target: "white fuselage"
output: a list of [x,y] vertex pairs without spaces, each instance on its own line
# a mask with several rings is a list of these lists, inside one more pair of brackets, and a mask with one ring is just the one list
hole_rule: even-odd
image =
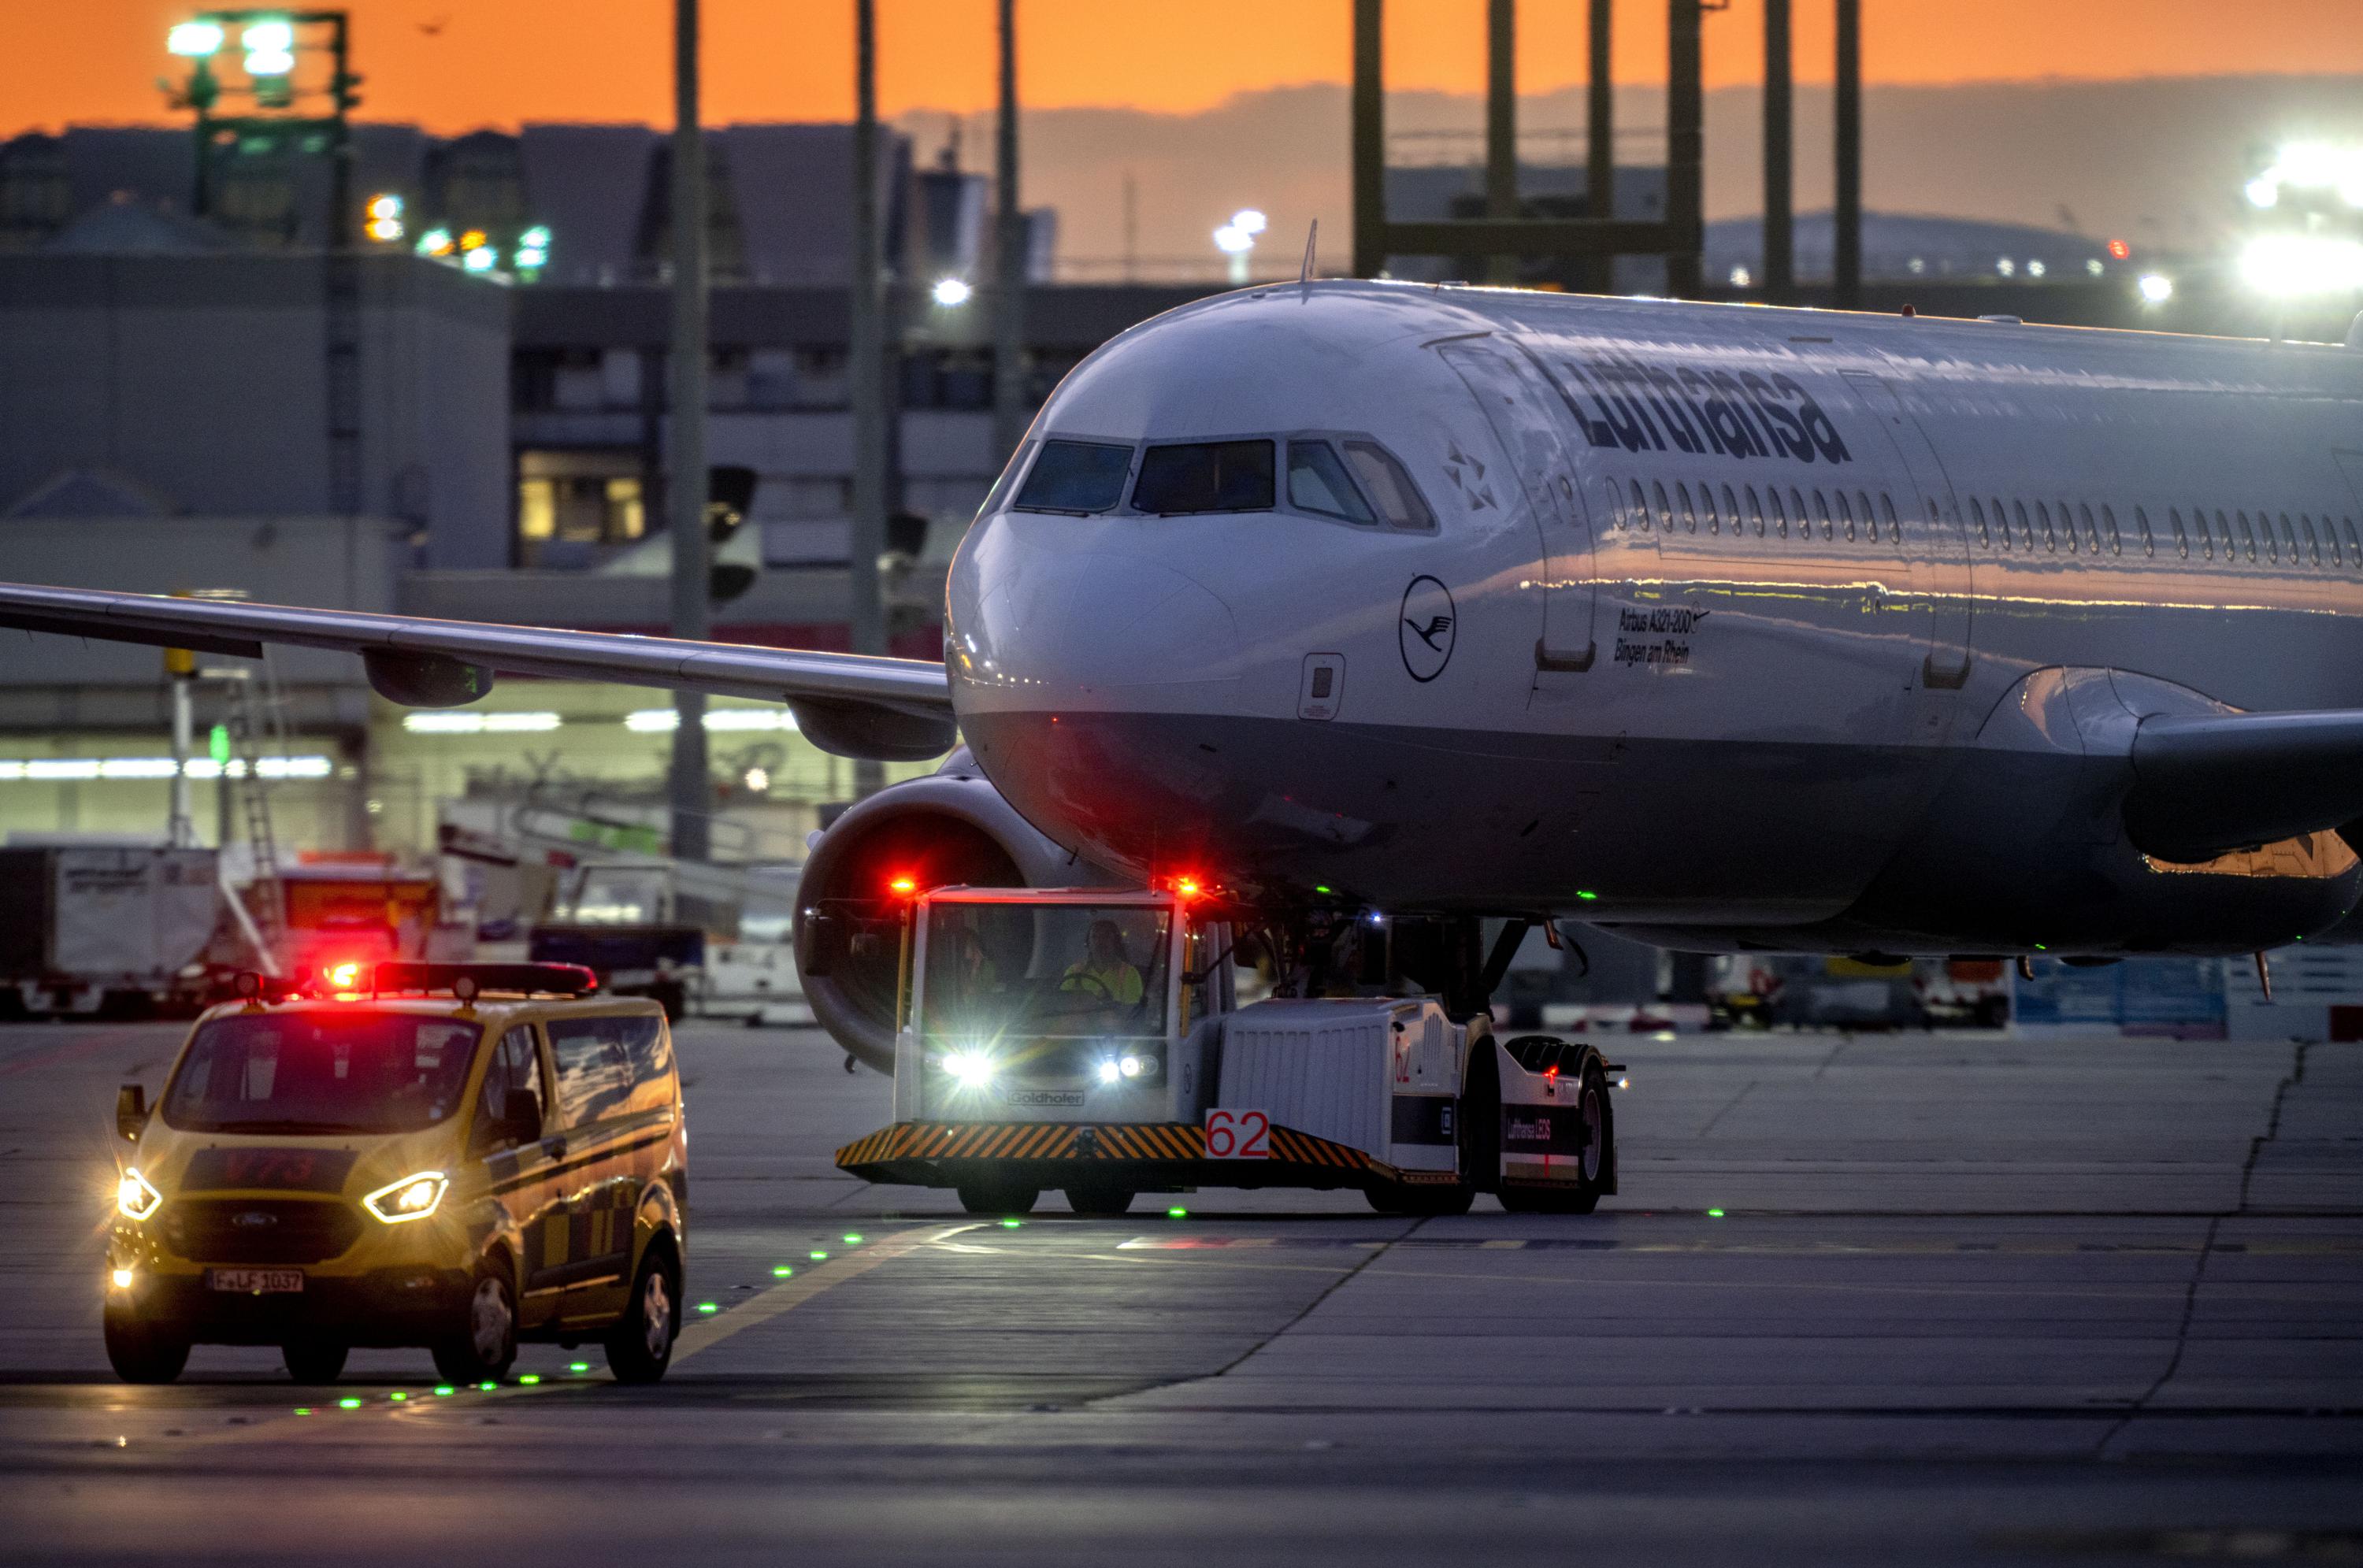
[[[1954,911],[1948,856],[1994,859],[1999,889],[2092,836],[2071,814],[2093,702],[2266,710],[2363,708],[2363,350],[1380,283],[1259,288],[1177,311],[1117,337],[1066,379],[960,550],[950,579],[947,654],[962,726],[991,780],[1050,838],[1134,876],[1182,868],[1242,884],[1326,889],[1390,908],[1561,911],[1651,932],[1713,933],[1714,944],[1969,946],[2020,935],[2006,890]],[[1149,515],[1122,502],[1085,516],[1019,509],[1030,462],[1058,439],[1131,447],[1131,475],[1156,446],[1266,438],[1282,454],[1273,503],[1259,510]],[[1391,452],[1423,495],[1432,528],[1346,522],[1291,502],[1289,436]]]

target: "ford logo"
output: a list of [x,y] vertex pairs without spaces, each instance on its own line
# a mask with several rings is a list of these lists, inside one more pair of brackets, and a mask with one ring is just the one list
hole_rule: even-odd
[[229,1222],[232,1226],[242,1229],[259,1229],[275,1226],[278,1216],[267,1211],[248,1210],[236,1213],[230,1217]]

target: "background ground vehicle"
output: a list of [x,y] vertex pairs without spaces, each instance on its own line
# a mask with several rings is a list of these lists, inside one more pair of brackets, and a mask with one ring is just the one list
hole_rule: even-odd
[[[955,1187],[971,1212],[1026,1212],[1053,1187],[1081,1213],[1122,1213],[1140,1192],[1214,1186],[1359,1187],[1383,1211],[1459,1211],[1481,1191],[1499,1193],[1506,1206],[1586,1211],[1616,1187],[1609,1066],[1593,1048],[1537,1034],[1496,1042],[1485,1013],[1455,1021],[1435,997],[1370,993],[1237,1003],[1233,931],[1217,907],[1177,891],[945,889],[913,898],[901,923],[893,1122],[838,1151],[838,1165],[870,1180]],[[813,944],[826,964],[830,939]]]
[[124,1086],[116,1127],[130,1148],[119,1178],[104,1320],[110,1359],[127,1381],[170,1381],[195,1342],[282,1345],[291,1373],[306,1381],[333,1379],[351,1345],[427,1346],[447,1379],[500,1377],[522,1339],[604,1342],[620,1380],[661,1376],[678,1325],[685,1229],[686,1153],[680,1085],[661,1010],[648,999],[594,997],[586,971],[545,966],[389,964],[349,966],[308,991],[265,1001],[252,976],[249,1000],[211,1010],[191,1032],[152,1112],[139,1085]]

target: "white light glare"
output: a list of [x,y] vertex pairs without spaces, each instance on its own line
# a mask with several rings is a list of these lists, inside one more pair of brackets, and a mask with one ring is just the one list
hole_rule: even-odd
[[2166,303],[2174,294],[2174,285],[2171,279],[2162,274],[2149,273],[2141,276],[2137,283],[2139,296],[2145,304],[2155,305]]
[[132,1284],[135,1276],[134,1271],[128,1268],[116,1268],[111,1271],[110,1277],[111,1283],[115,1288],[128,1288]]
[[[92,780],[144,780],[173,778],[177,767],[171,757],[126,756],[104,758],[0,759],[0,782],[42,782]],[[328,777],[334,768],[330,758],[316,756],[263,757],[257,766],[260,776],[275,778]],[[190,759],[181,771],[193,779],[243,778],[248,772],[244,759],[232,759],[226,767],[204,757]]]
[[957,308],[966,304],[972,297],[972,286],[963,280],[954,277],[947,277],[936,282],[931,292],[935,304],[944,308]]
[[1152,1068],[1153,1063],[1150,1058],[1134,1054],[1126,1054],[1119,1059],[1116,1065],[1122,1077],[1128,1079],[1140,1077],[1147,1075]]
[[980,1088],[988,1085],[996,1073],[993,1059],[983,1052],[971,1050],[950,1053],[943,1058],[943,1064],[948,1073],[963,1087]]
[[2283,295],[2343,293],[2363,290],[2363,242],[2314,236],[2270,235],[2251,239],[2240,257],[2240,271],[2244,279],[2253,287],[2268,294]]
[[1115,1060],[1109,1059],[1101,1061],[1098,1069],[1098,1080],[1104,1084],[1114,1084],[1118,1082],[1121,1073],[1119,1066]]
[[488,272],[494,271],[499,264],[499,251],[489,245],[468,249],[464,254],[462,264],[465,271],[471,272]]
[[162,1201],[161,1193],[134,1168],[127,1168],[119,1177],[116,1204],[119,1211],[133,1220],[145,1220]]
[[561,728],[563,721],[559,713],[551,712],[420,712],[404,715],[403,727],[409,734],[471,734],[492,733],[545,733]]
[[1266,216],[1262,212],[1253,209],[1245,209],[1234,214],[1229,226],[1250,237],[1263,233],[1269,225]]
[[[739,708],[710,709],[704,717],[704,727],[710,732],[782,731],[792,732],[797,728],[793,713],[785,709]],[[628,732],[643,734],[670,733],[678,728],[678,712],[671,709],[635,710],[625,716],[624,723]]]
[[427,1171],[409,1176],[367,1195],[361,1202],[376,1218],[390,1224],[425,1219],[435,1212],[448,1187],[448,1177],[439,1171]]
[[2276,205],[2279,199],[2279,182],[2270,172],[2252,178],[2244,188],[2247,200],[2254,206],[2260,209],[2268,209]]
[[198,21],[175,24],[168,32],[168,50],[174,55],[188,58],[205,58],[216,53],[222,46],[225,37],[223,28],[216,24]]
[[1214,241],[1217,248],[1227,254],[1236,255],[1242,254],[1251,249],[1254,243],[1253,236],[1233,225],[1226,225],[1214,231]]
[[293,50],[294,39],[293,24],[284,19],[266,19],[250,24],[241,32],[240,40],[247,50],[253,52],[286,52]]

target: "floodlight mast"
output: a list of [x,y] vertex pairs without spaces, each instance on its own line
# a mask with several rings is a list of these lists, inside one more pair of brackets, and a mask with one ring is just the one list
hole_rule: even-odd
[[[349,116],[360,101],[355,90],[362,80],[349,71],[349,24],[346,11],[268,9],[207,9],[171,28],[166,40],[170,53],[190,61],[190,74],[174,97],[174,106],[193,110],[196,138],[192,212],[208,216],[214,204],[214,149],[224,131],[235,138],[248,131],[321,130],[330,161],[330,208],[325,243],[331,251],[350,247],[355,226],[350,199]],[[304,94],[293,80],[301,54],[325,51],[332,61],[328,81],[317,91],[326,97],[326,114],[292,113]],[[239,47],[244,81],[226,87],[215,70],[214,60],[235,43]],[[250,112],[219,116],[214,112],[226,94],[243,95]]]

